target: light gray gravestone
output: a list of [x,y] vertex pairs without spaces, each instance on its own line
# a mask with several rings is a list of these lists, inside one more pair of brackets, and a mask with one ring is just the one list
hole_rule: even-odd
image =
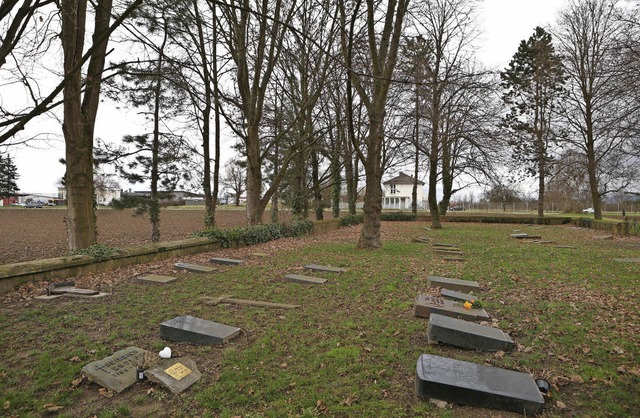
[[160,326],[160,337],[166,340],[178,342],[186,342],[194,344],[213,345],[220,345],[236,337],[240,332],[240,328],[230,326],[199,318],[186,315],[183,315],[164,322]]
[[526,233],[519,233],[517,234],[511,234],[510,236],[517,239],[541,239],[541,236],[537,235],[530,235]]
[[455,318],[459,318],[472,321],[486,320],[490,318],[484,309],[465,308],[461,303],[448,300],[441,297],[437,297],[421,294],[416,299],[414,306],[414,312],[415,316],[428,318],[433,313],[439,314]]
[[329,272],[334,273],[340,273],[346,271],[346,269],[345,268],[341,268],[329,266],[324,266],[312,264],[308,265],[305,265],[304,268],[305,269],[313,271]]
[[187,357],[180,357],[161,361],[160,365],[145,371],[144,374],[151,382],[157,383],[167,388],[174,394],[181,393],[201,378],[202,375],[194,361]]
[[440,292],[440,296],[464,302],[474,300],[478,300],[479,296],[456,291],[448,289],[442,288]]
[[209,261],[215,264],[230,265],[238,265],[244,263],[244,260],[235,259],[219,258],[211,258]]
[[292,282],[300,283],[313,284],[323,284],[328,281],[326,279],[313,277],[295,274],[289,274],[285,276],[285,280]]
[[204,266],[196,264],[180,262],[174,264],[175,267],[179,269],[195,272],[202,273],[210,273],[216,271],[216,268],[208,266]]
[[429,316],[429,322],[427,334],[430,343],[446,343],[454,346],[484,351],[512,351],[515,347],[515,343],[508,335],[499,329],[449,317],[433,313]]
[[428,287],[441,287],[446,289],[455,290],[463,292],[480,292],[480,286],[476,281],[448,278],[436,276],[428,276],[427,281]]
[[142,282],[164,284],[172,282],[177,280],[177,278],[175,277],[152,274],[149,274],[149,275],[138,277],[137,280]]
[[82,368],[82,373],[88,380],[96,383],[108,389],[119,393],[137,381],[136,369],[143,366],[145,359],[145,353],[148,355],[152,354],[144,350],[133,346],[116,352],[112,355],[100,360],[89,363]]
[[544,405],[544,399],[533,379],[530,375],[522,373],[433,355],[423,354],[418,358],[416,373],[416,391],[419,396],[425,398],[433,398],[459,404],[488,408],[513,411],[528,416],[541,413]]

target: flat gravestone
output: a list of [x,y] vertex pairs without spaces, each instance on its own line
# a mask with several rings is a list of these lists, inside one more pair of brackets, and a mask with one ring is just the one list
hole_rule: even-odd
[[427,334],[429,343],[444,343],[459,347],[483,351],[512,351],[515,347],[515,343],[508,335],[499,329],[470,322],[437,314],[433,313],[430,316]]
[[640,263],[640,258],[614,258],[613,260],[617,262],[621,262],[636,263]]
[[178,342],[186,342],[194,344],[215,345],[222,344],[236,337],[240,332],[240,328],[230,326],[199,318],[186,315],[183,315],[164,322],[160,326],[160,337],[163,339]]
[[235,259],[219,258],[211,258],[209,261],[216,264],[229,265],[238,265],[244,263],[244,260]]
[[602,235],[600,236],[594,236],[593,239],[596,240],[612,240],[614,239],[613,235]]
[[208,266],[204,266],[196,264],[179,262],[174,264],[175,267],[179,269],[195,272],[202,273],[209,273],[213,272],[217,269],[216,268]]
[[419,396],[425,398],[434,398],[458,404],[487,408],[513,411],[528,416],[541,413],[544,405],[544,400],[533,378],[527,374],[428,354],[424,354],[418,359],[416,373],[416,391]]
[[145,376],[152,382],[160,384],[168,389],[175,394],[181,393],[201,378],[202,374],[198,369],[194,361],[187,357],[180,357],[162,361],[161,364],[144,372]]
[[416,299],[414,306],[414,312],[415,316],[428,318],[432,314],[438,314],[450,317],[474,321],[491,319],[484,309],[466,308],[460,303],[448,300],[441,297],[437,297],[421,294]]
[[177,278],[175,277],[159,275],[153,274],[149,274],[151,275],[142,276],[137,278],[138,282],[139,281],[150,283],[166,284],[177,280]]
[[541,236],[537,235],[530,235],[526,233],[519,233],[517,234],[511,234],[510,236],[517,239],[541,239]]
[[324,266],[312,264],[308,265],[305,265],[304,268],[305,269],[313,271],[329,272],[334,273],[340,273],[346,271],[346,269],[345,268],[341,268],[329,266]]
[[479,284],[475,281],[455,279],[436,276],[428,276],[428,287],[441,287],[446,289],[455,290],[463,292],[479,292],[480,288]]
[[458,248],[458,246],[454,244],[440,243],[433,243],[432,246],[435,247],[452,248]]
[[112,355],[100,360],[89,363],[82,368],[82,373],[88,380],[96,383],[108,389],[119,393],[136,382],[137,378],[136,369],[144,365],[145,355],[151,355],[145,350],[133,346],[116,352]]
[[300,283],[313,284],[323,284],[328,281],[326,279],[313,277],[295,274],[289,274],[285,276],[285,280],[292,282]]
[[440,296],[464,302],[474,300],[478,300],[480,296],[456,291],[448,289],[442,288],[440,292]]
[[457,249],[441,248],[433,248],[433,250],[435,253],[444,254],[457,255],[461,255],[463,254],[461,250]]

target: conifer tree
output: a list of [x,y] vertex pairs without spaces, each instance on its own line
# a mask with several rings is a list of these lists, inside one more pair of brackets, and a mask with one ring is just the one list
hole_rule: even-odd
[[16,182],[19,177],[16,166],[10,156],[4,156],[0,154],[0,198],[10,197],[19,191],[19,189]]

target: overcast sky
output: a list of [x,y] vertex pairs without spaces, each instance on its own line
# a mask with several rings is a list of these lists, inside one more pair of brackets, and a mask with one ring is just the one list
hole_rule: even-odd
[[[516,50],[520,41],[529,37],[536,26],[546,26],[553,23],[558,10],[567,4],[569,0],[485,0],[481,5],[478,21],[482,32],[478,41],[478,57],[485,66],[501,69],[505,67]],[[8,151],[14,157],[20,177],[17,184],[23,193],[56,193],[58,181],[64,173],[64,168],[58,161],[64,154],[64,146],[59,123],[34,121],[30,132],[52,132],[59,140],[50,143],[50,146],[12,148]],[[95,132],[97,137],[112,140],[116,140],[127,134],[140,133],[135,123],[139,123],[134,111],[127,113],[118,110],[112,105],[103,102],[100,108]],[[230,157],[223,154],[223,160]],[[136,188],[145,188],[139,184]],[[129,187],[125,183],[122,187]]]

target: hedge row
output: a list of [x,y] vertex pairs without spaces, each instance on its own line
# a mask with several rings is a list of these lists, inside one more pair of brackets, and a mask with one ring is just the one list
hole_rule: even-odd
[[277,223],[254,226],[255,227],[244,227],[225,229],[209,229],[195,233],[194,236],[199,237],[205,237],[216,241],[224,248],[228,248],[234,246],[247,246],[270,241],[286,237],[297,237],[311,234],[313,230],[313,222],[309,220],[303,220],[299,221],[294,221],[288,224],[281,224]]

